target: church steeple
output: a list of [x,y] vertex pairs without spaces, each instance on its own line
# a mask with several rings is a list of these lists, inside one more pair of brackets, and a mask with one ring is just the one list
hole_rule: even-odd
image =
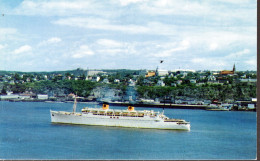
[[234,62],[233,68],[233,72],[235,72],[236,68],[235,70],[235,64]]

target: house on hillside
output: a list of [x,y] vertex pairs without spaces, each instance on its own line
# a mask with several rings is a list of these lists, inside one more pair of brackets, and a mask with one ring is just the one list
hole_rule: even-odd
[[148,77],[152,77],[156,75],[156,72],[154,71],[148,71],[146,75],[145,74],[146,79]]
[[101,82],[105,83],[109,83],[109,80],[106,78]]
[[165,82],[164,84],[163,80],[158,80],[157,84],[155,85],[160,86],[165,86]]

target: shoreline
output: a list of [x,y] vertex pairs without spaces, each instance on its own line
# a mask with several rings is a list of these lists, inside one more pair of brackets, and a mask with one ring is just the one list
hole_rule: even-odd
[[[218,111],[249,111],[256,112],[256,108],[254,109],[245,109],[247,108],[239,109],[235,109],[233,108],[229,109],[213,108],[209,105],[198,105],[180,104],[161,103],[144,104],[142,103],[135,104],[126,102],[110,102],[107,104],[114,106],[131,106],[129,105],[136,107],[144,107],[157,108],[161,108],[180,109],[194,109],[199,110]],[[72,103],[75,101],[61,101],[43,100],[39,100],[35,99],[31,100],[16,100],[8,99],[10,100],[5,99],[7,100],[0,100],[0,101],[17,102],[37,102],[56,103]],[[89,104],[87,103],[94,104],[103,104],[103,102],[93,101],[78,101],[78,103],[82,103]]]

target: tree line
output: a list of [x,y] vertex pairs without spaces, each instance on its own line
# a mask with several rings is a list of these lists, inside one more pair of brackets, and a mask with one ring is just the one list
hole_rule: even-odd
[[174,87],[166,86],[162,87],[158,86],[138,86],[137,89],[138,96],[142,98],[148,98],[153,99],[157,98],[162,99],[160,100],[165,99],[165,97],[173,99],[187,97],[185,98],[202,99],[212,100],[216,99],[222,101],[228,101],[245,100],[249,100],[252,98],[256,98],[256,84],[236,83],[238,84],[223,84],[225,85],[217,84],[207,84],[199,86],[190,85],[185,85]]

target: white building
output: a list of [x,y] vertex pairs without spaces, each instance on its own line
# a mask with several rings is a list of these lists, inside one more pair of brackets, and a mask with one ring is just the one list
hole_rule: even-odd
[[119,79],[115,79],[114,82],[115,83],[120,83],[120,80]]
[[211,81],[216,81],[216,77],[212,75],[210,75],[209,77],[208,75],[208,80]]
[[157,83],[157,86],[165,86],[165,83],[161,80],[160,79]]
[[197,72],[195,70],[187,69],[175,69],[170,71],[171,72],[179,72],[177,71],[182,72]]
[[18,99],[21,97],[17,94],[11,94],[9,95],[0,95],[0,99],[4,99],[2,100],[7,99]]
[[247,78],[249,79],[240,79],[240,82],[244,82],[245,84],[245,82],[252,83],[256,83],[257,81],[257,79],[253,79]]
[[182,80],[178,80],[177,83],[179,86],[182,82]]
[[88,70],[87,74],[88,76],[92,76],[102,73],[100,74],[104,74],[107,73],[102,71],[96,70]]
[[37,97],[37,99],[43,100],[48,99],[48,95],[46,94],[38,94]]
[[128,82],[129,86],[135,86],[136,84],[134,80],[130,79]]
[[109,81],[106,77],[103,81],[103,83],[109,83]]
[[168,70],[157,70],[156,72],[157,76],[164,76],[169,74]]
[[191,79],[190,82],[191,83],[196,83],[196,80],[195,79]]
[[96,77],[92,77],[92,81],[97,82],[101,79],[100,78],[99,76],[94,76]]

